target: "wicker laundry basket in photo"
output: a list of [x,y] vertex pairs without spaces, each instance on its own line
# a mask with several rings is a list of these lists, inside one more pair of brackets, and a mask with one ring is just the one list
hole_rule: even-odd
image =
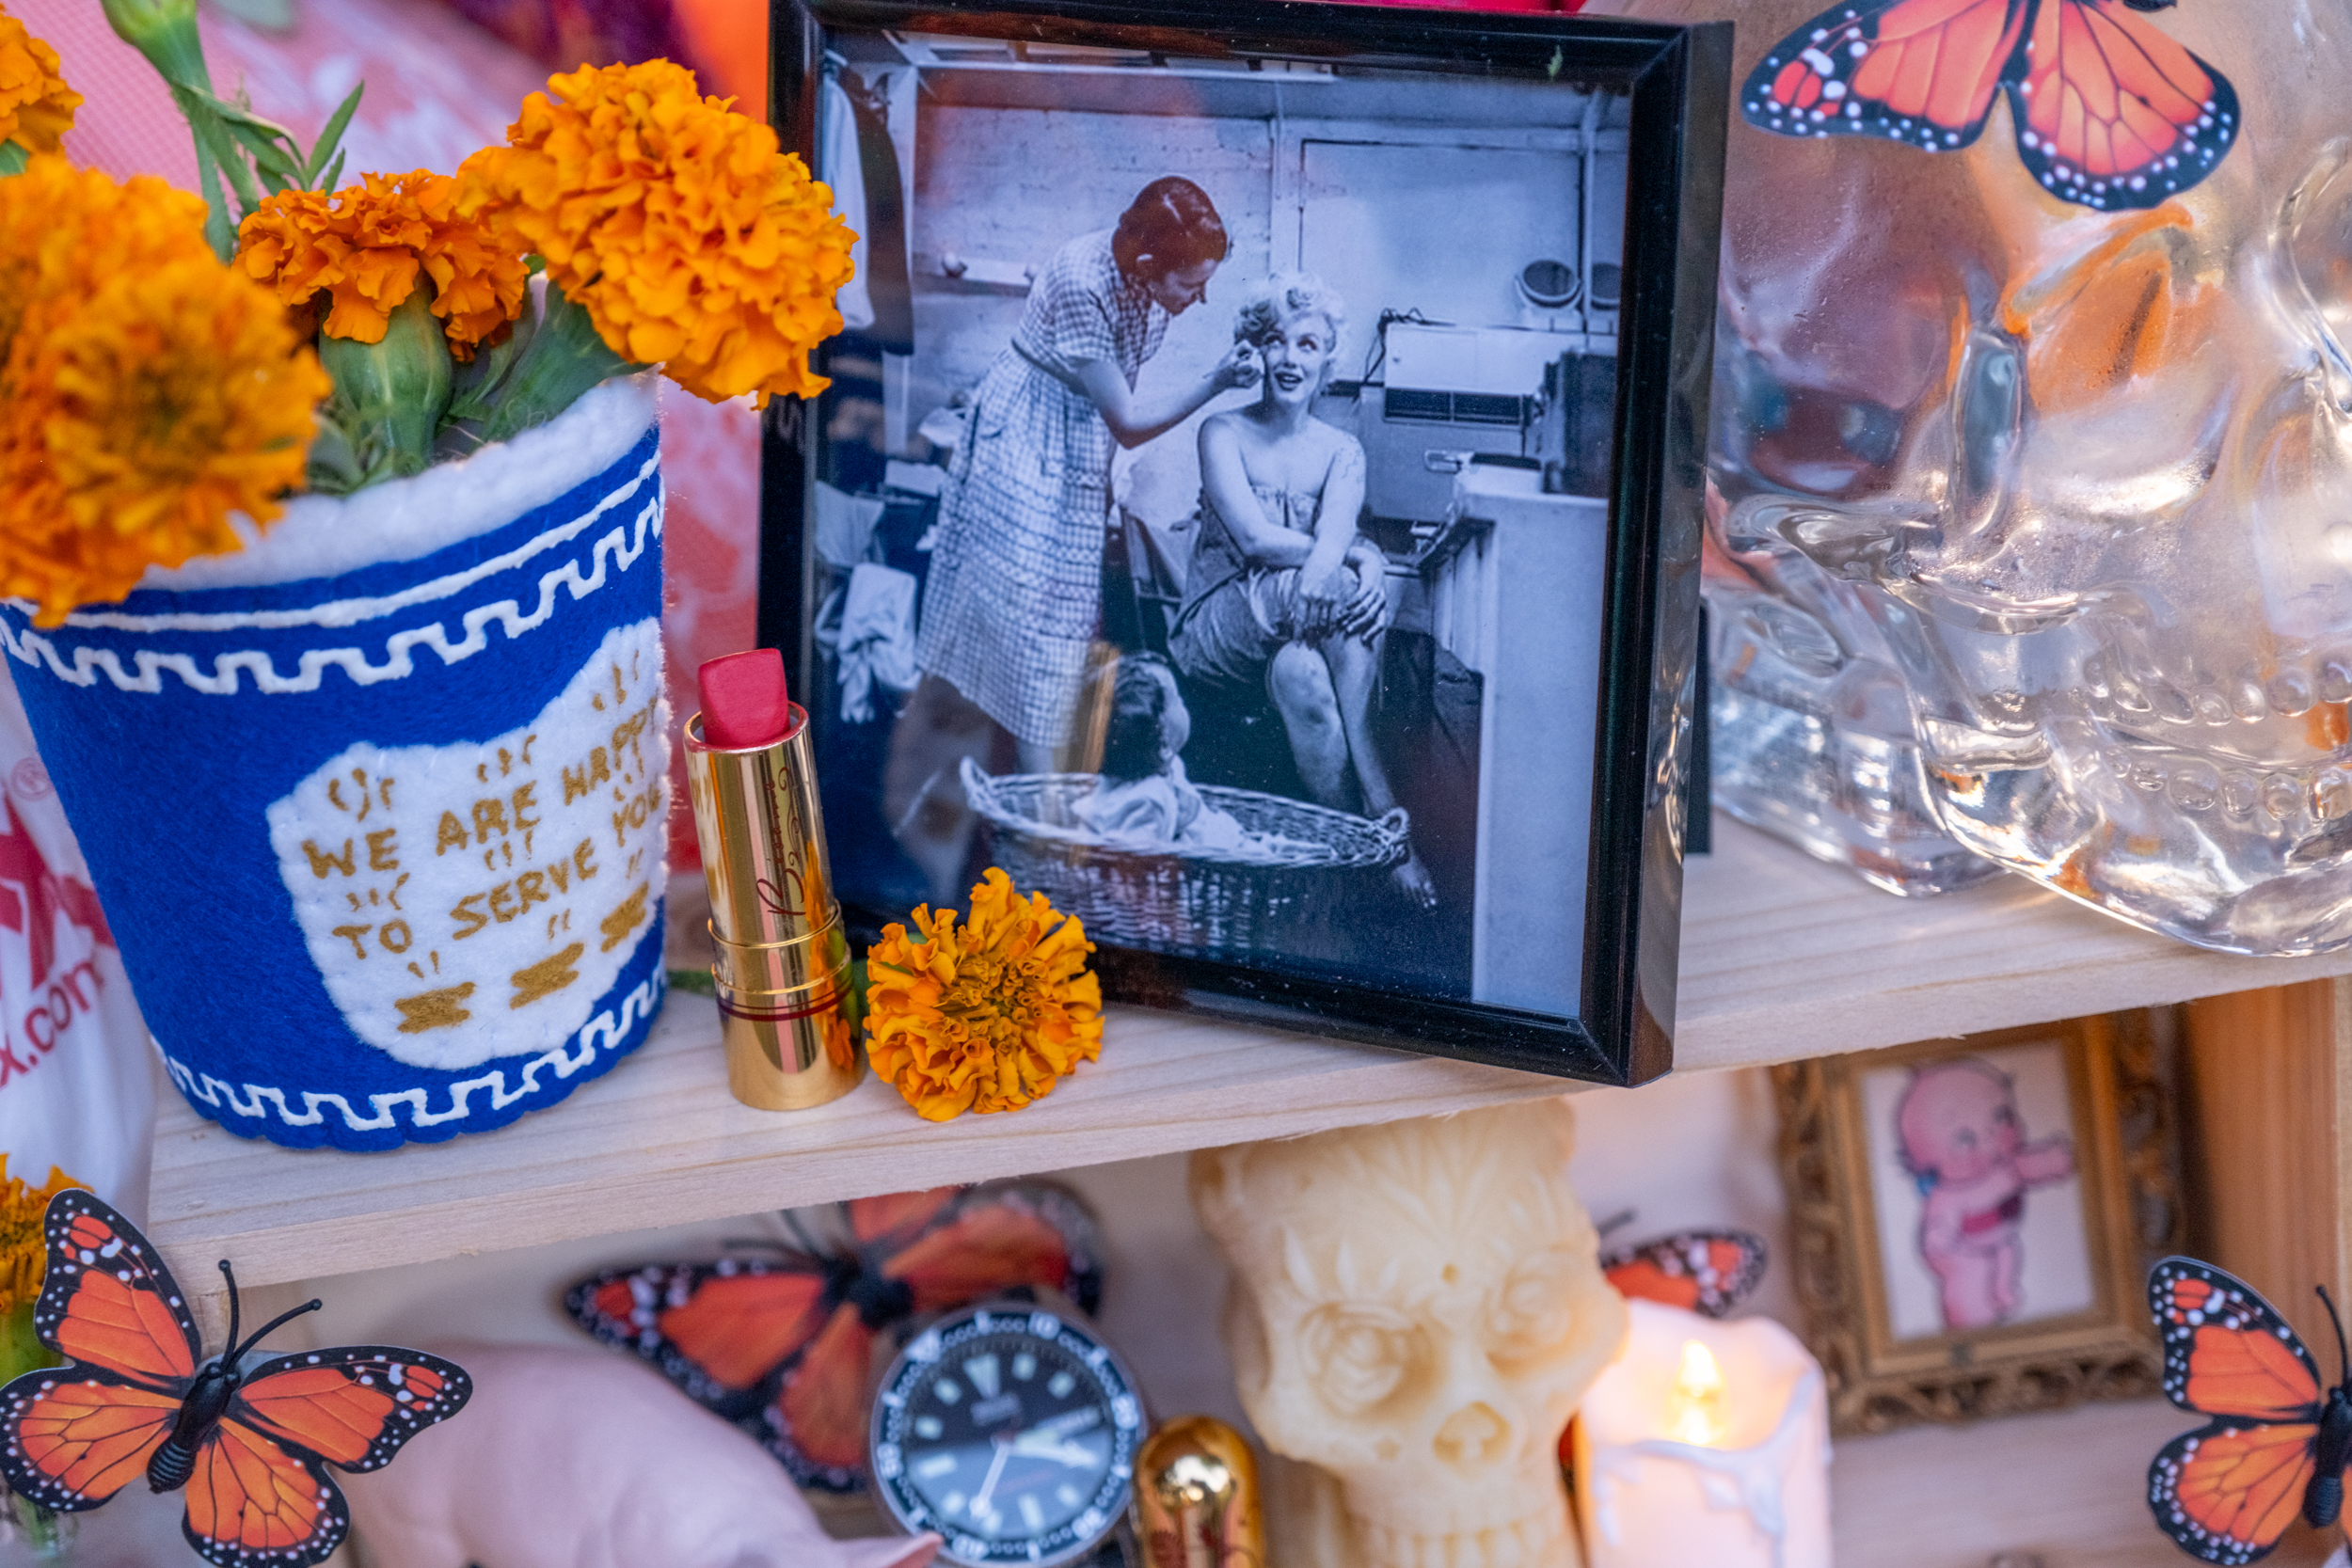
[[1408,816],[1400,808],[1376,820],[1313,804],[1247,789],[1200,785],[1202,799],[1274,842],[1242,850],[1155,853],[1111,846],[1075,823],[1072,804],[1100,784],[1096,774],[1058,773],[991,776],[967,758],[961,772],[967,800],[992,834],[991,858],[1023,892],[1043,891],[1057,908],[1079,918],[1092,941],[1225,958],[1285,950],[1285,933],[1301,916],[1363,892],[1366,879],[1387,875],[1407,853]]

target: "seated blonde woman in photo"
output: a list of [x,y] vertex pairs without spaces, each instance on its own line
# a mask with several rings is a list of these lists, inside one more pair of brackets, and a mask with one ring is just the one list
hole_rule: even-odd
[[[1365,494],[1365,458],[1357,439],[1311,415],[1314,400],[1331,373],[1345,306],[1329,287],[1310,273],[1283,273],[1268,280],[1237,313],[1235,340],[1254,347],[1262,363],[1257,400],[1203,420],[1199,436],[1202,491],[1187,593],[1169,639],[1169,654],[1185,675],[1209,686],[1262,685],[1285,726],[1296,769],[1315,802],[1377,817],[1397,804],[1369,732],[1389,619],[1382,554],[1356,529]],[[1436,902],[1430,878],[1415,853],[1395,873],[1400,890],[1423,908]]]

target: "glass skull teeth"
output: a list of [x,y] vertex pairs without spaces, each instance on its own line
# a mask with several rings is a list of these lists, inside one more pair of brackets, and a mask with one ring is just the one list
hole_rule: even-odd
[[[2054,198],[2035,182],[2001,99],[1971,146],[1941,154],[1863,136],[1797,138],[1762,132],[1733,112],[1717,345],[1708,574],[1714,633],[1719,800],[1899,891],[1934,891],[2006,866],[2142,927],[2225,951],[2296,955],[2352,943],[2352,146],[2340,87],[2352,61],[2352,9],[2304,5],[2249,8],[2185,0],[2134,23],[2161,31],[2234,83],[2244,131],[2194,189],[2145,209],[2108,212]],[[1819,6],[1768,0],[1739,8],[1738,80]],[[1620,8],[1643,19],[1696,21],[1726,14],[1726,0],[1638,0]]]

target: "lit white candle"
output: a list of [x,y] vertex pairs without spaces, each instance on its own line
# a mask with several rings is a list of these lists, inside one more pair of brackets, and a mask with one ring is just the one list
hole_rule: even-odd
[[1579,1411],[1575,1460],[1577,1490],[1590,1568],[1658,1568],[1664,1564],[1705,1564],[1712,1568],[1827,1568],[1831,1561],[1825,1389],[1820,1368],[1789,1331],[1766,1318],[1722,1323],[1671,1307],[1630,1301],[1631,1328],[1623,1350],[1590,1389]]

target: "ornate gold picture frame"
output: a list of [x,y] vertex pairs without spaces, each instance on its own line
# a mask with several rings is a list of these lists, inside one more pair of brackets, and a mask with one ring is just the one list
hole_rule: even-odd
[[1794,1277],[1812,1349],[1827,1374],[1833,1431],[1870,1433],[1922,1421],[1954,1421],[2155,1393],[2162,1358],[2142,1303],[2146,1264],[2181,1244],[2175,1134],[2160,1071],[2157,1020],[2140,1013],[2097,1017],[1776,1067],[1772,1071],[1781,1120],[1780,1158],[1789,1203]]

